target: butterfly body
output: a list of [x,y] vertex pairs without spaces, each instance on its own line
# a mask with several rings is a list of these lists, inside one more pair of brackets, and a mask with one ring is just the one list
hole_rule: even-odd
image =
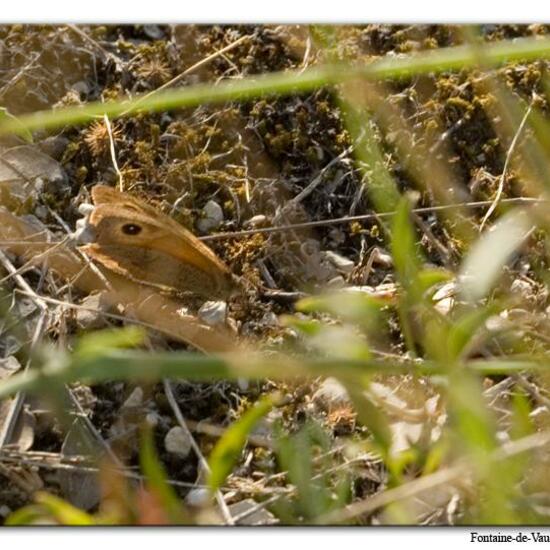
[[88,219],[88,227],[92,235],[91,242],[80,249],[108,269],[142,283],[185,294],[190,293],[210,299],[226,299],[237,291],[238,284],[228,268],[213,251],[177,222],[139,199],[106,186],[97,185],[91,190],[94,207]]

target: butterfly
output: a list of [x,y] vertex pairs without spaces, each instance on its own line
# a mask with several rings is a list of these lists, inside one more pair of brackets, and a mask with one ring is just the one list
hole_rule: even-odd
[[239,286],[237,279],[217,255],[194,235],[174,220],[138,198],[104,185],[95,185],[91,191],[94,207],[86,221],[87,244],[79,249],[106,268],[140,283],[181,294],[197,295],[209,299],[227,299],[238,292]]

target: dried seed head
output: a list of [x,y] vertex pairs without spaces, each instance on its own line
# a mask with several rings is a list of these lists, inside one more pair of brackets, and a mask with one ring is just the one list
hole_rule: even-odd
[[168,65],[156,57],[155,58],[142,62],[136,70],[137,75],[145,80],[150,84],[154,86],[159,86],[168,81],[171,77],[171,71]]
[[[103,121],[97,121],[92,124],[85,132],[84,140],[90,151],[94,157],[100,157],[108,151],[110,146],[110,138],[108,129],[106,125]],[[111,128],[112,137],[115,142],[121,139],[122,133],[121,129],[113,124]]]

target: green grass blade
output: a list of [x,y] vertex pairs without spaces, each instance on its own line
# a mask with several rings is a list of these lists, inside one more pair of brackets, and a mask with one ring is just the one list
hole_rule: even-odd
[[142,432],[140,454],[140,461],[141,469],[147,480],[147,487],[157,498],[159,503],[162,507],[162,515],[166,515],[171,524],[182,524],[184,521],[184,513],[178,497],[174,490],[167,482],[167,475],[158,457],[154,444],[153,434],[151,429],[146,423]]
[[484,298],[502,273],[502,269],[511,256],[524,242],[533,224],[527,212],[518,209],[507,214],[500,219],[490,232],[486,232],[474,245],[463,262],[460,275],[461,291],[465,299],[473,301]]
[[[133,114],[138,110],[153,112],[235,100],[242,101],[270,94],[288,95],[294,93],[310,91],[323,86],[355,78],[359,76],[373,80],[406,78],[415,75],[453,70],[459,70],[476,66],[478,58],[469,46],[459,46],[439,49],[399,58],[385,57],[368,65],[356,66],[321,66],[303,70],[285,71],[250,77],[238,81],[224,82],[216,86],[209,84],[201,84],[154,94],[148,97],[138,96],[131,101],[96,102],[82,106],[37,112],[20,117],[16,120],[5,118],[0,121],[0,135],[25,132],[34,130],[59,128],[65,125],[86,123],[95,117],[106,115],[112,118]],[[525,61],[550,57],[550,39],[524,38],[513,40],[508,40],[486,45],[484,61],[493,65],[521,60]]]
[[269,412],[277,403],[281,399],[277,393],[263,398],[259,401],[251,408],[236,422],[231,427],[227,429],[214,448],[211,454],[209,462],[211,470],[209,474],[208,483],[212,490],[215,491],[222,485],[234,466],[245,444],[249,434],[259,420]]
[[[110,380],[155,381],[165,378],[183,378],[195,381],[234,380],[241,378],[272,378],[277,380],[308,376],[335,376],[344,381],[362,381],[367,373],[376,373],[388,375],[401,374],[435,375],[445,373],[445,366],[433,361],[408,361],[385,359],[329,358],[293,357],[270,357],[257,354],[228,354],[215,357],[183,352],[160,352],[154,355],[140,351],[115,351],[101,356],[62,365],[33,370],[14,375],[0,383],[0,400],[21,391],[40,393],[52,385],[83,381],[90,383],[99,383]],[[541,371],[550,369],[550,359],[520,356],[489,360],[473,360],[465,363],[463,367],[482,375],[492,375],[509,374],[520,371]]]

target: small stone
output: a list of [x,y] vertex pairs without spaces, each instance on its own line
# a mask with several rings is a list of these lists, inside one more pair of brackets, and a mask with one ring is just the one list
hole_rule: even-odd
[[242,518],[237,521],[237,525],[270,525],[277,524],[278,520],[271,512],[260,506],[254,500],[249,498],[230,505],[229,508],[232,516]]
[[89,222],[89,218],[94,209],[94,206],[88,203],[83,203],[79,205],[78,210],[83,217],[77,220],[75,230],[71,236],[74,241],[80,245],[87,244],[94,242],[96,237],[95,232]]
[[12,511],[10,507],[4,504],[0,506],[0,516],[5,518],[12,513]]
[[448,282],[442,286],[433,294],[432,299],[434,303],[434,308],[443,315],[448,315],[454,306],[455,302],[455,296],[457,293],[457,285],[455,281]]
[[274,435],[273,431],[273,421],[267,418],[263,418],[258,421],[249,433],[249,435],[267,440],[272,440]]
[[0,360],[0,380],[6,379],[13,374],[18,371],[21,367],[21,365],[17,359],[13,356],[9,356]]
[[528,300],[533,300],[534,297],[536,297],[535,288],[534,290],[533,285],[526,281],[518,278],[513,281],[510,288],[511,292],[521,295],[524,298]]
[[143,30],[146,35],[150,38],[154,40],[160,40],[164,38],[164,34],[162,30],[159,26],[160,25],[152,24],[146,24],[144,25],[143,26]]
[[[35,180],[39,178],[44,178],[52,182],[58,182],[63,185],[69,180],[61,164],[42,152],[36,145],[23,145],[10,148],[1,148],[2,159],[7,161],[0,166],[0,181],[5,182],[19,182],[27,180]],[[23,189],[27,185],[21,185]]]
[[59,136],[50,136],[46,138],[37,144],[42,152],[56,160],[60,160],[65,150],[70,143],[68,139],[58,135]]
[[510,435],[507,431],[503,430],[500,430],[495,433],[496,438],[502,445],[509,444],[511,441]]
[[[97,472],[70,470],[59,470],[56,477],[62,492],[62,496],[75,506],[85,510],[89,510],[96,506],[101,498],[100,486]],[[76,418],[66,435],[61,448],[61,456],[65,458],[79,456],[98,456],[104,450],[99,443],[84,426],[82,419]]]
[[109,311],[110,307],[104,298],[104,293],[96,293],[85,298],[80,305],[87,309],[76,309],[76,322],[79,328],[83,330],[86,330],[102,328],[107,325],[104,313]]
[[48,209],[44,206],[42,205],[38,205],[34,210],[34,214],[39,220],[44,221],[46,220],[49,214],[49,213]]
[[20,341],[13,335],[8,334],[0,340],[0,351],[2,355],[7,356],[12,355],[16,353],[21,349],[22,345]]
[[280,326],[280,322],[278,316],[274,313],[270,311],[271,312],[266,312],[262,317],[261,321],[260,322],[261,324],[267,326],[276,327]]
[[134,389],[130,395],[125,401],[121,407],[121,409],[126,409],[135,408],[141,406],[143,402],[144,393],[142,388],[138,386]]
[[511,328],[511,324],[507,317],[507,312],[503,312],[503,314],[496,316],[492,316],[487,319],[484,324],[486,329],[490,332],[498,332],[506,330]]
[[223,210],[217,202],[210,200],[206,204],[202,210],[201,217],[197,223],[198,230],[203,233],[207,233],[219,227],[224,219]]
[[191,489],[185,498],[185,503],[191,506],[196,507],[200,507],[208,505],[212,501],[212,496],[210,490],[205,488]]
[[267,223],[267,218],[264,214],[260,214],[254,216],[245,222],[244,226],[248,228],[253,228],[262,227],[266,225]]
[[224,325],[227,317],[227,303],[222,301],[206,301],[201,307],[198,312],[199,318],[210,326]]
[[344,287],[345,286],[345,282],[344,278],[340,275],[334,277],[327,282],[326,287],[326,288],[331,289],[339,289]]
[[166,435],[164,441],[164,445],[167,452],[178,456],[184,458],[188,456],[191,450],[191,440],[187,432],[179,426],[177,426],[170,429]]
[[[85,216],[89,216],[93,211],[95,207],[94,205],[86,202],[82,203],[78,206],[78,211],[81,215]],[[78,223],[77,221],[77,225],[78,227]]]
[[77,81],[72,87],[72,89],[82,97],[82,96],[86,96],[88,95],[90,91],[90,87],[86,81]]
[[337,270],[343,273],[349,273],[353,270],[355,266],[354,262],[345,257],[338,254],[332,251],[324,251],[322,254],[324,258],[330,262]]
[[507,309],[508,316],[507,314],[507,319],[511,322],[515,324],[516,328],[520,328],[524,324],[528,323],[532,317],[532,312],[527,310],[523,308],[513,308],[508,310]]
[[338,405],[352,405],[346,388],[336,379],[331,376],[323,381],[317,390],[313,395],[313,400],[319,405],[328,410],[331,406]]
[[36,303],[29,299],[23,298],[17,302],[17,307],[19,318],[27,318],[33,313],[37,311]]
[[377,247],[372,251],[373,264],[377,264],[383,267],[389,268],[393,266],[393,259],[391,255],[381,249]]
[[454,298],[450,297],[449,298],[445,298],[441,300],[434,304],[434,309],[444,316],[448,315],[452,309],[454,305]]
[[249,388],[249,380],[244,378],[238,378],[237,380],[237,384],[240,390],[243,391],[247,391]]
[[149,412],[146,416],[145,420],[148,426],[152,427],[156,427],[159,423],[160,422],[160,418],[158,414],[154,412]]
[[329,237],[331,244],[332,248],[337,248],[345,242],[346,238],[346,232],[340,228],[336,227],[329,230]]

